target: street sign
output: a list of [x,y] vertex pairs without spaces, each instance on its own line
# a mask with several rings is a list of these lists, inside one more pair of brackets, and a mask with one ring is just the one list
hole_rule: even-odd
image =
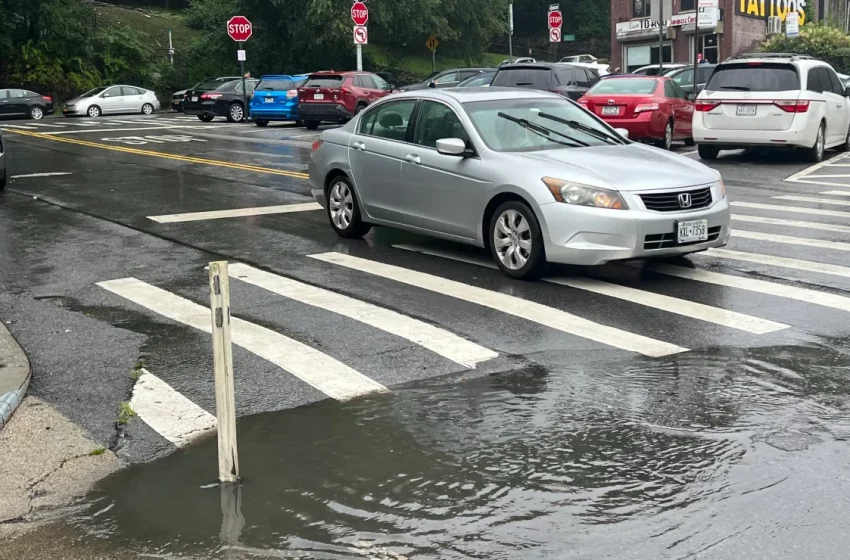
[[355,26],[353,30],[354,44],[357,45],[364,45],[368,44],[368,36],[367,27],[363,26]]
[[550,11],[548,15],[548,24],[550,29],[560,29],[562,25],[563,20],[562,13],[557,10],[553,11]]
[[246,51],[241,49],[237,51],[237,61],[243,62],[246,61]]
[[365,26],[369,18],[368,9],[364,3],[358,1],[353,4],[351,10],[351,17],[354,23],[358,26]]
[[426,47],[433,52],[438,48],[439,42],[436,36],[432,35],[427,39],[426,43]]
[[698,0],[698,19],[697,23],[698,27],[704,27],[708,28],[715,27],[718,21],[718,0]]
[[795,37],[799,35],[799,16],[797,11],[789,11],[786,15],[785,23],[786,29],[786,37]]
[[243,16],[233,16],[227,23],[227,33],[234,41],[243,42],[248,40],[252,34],[252,25],[250,21]]
[[576,40],[576,36],[574,34],[571,34],[567,35],[562,35],[562,40],[565,42],[574,41]]
[[559,4],[550,4],[549,7],[549,11],[559,11],[560,9],[560,8]]
[[549,32],[550,42],[557,43],[557,42],[561,42],[561,30],[558,28],[552,28]]

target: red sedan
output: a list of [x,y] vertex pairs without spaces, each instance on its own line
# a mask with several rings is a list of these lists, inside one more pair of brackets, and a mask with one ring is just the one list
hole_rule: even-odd
[[604,120],[613,127],[628,130],[630,139],[655,142],[659,147],[669,150],[674,140],[684,140],[686,145],[693,146],[692,127],[694,104],[686,95],[679,85],[669,78],[656,76],[623,75],[614,77],[606,77],[593,86],[578,102],[588,110]]

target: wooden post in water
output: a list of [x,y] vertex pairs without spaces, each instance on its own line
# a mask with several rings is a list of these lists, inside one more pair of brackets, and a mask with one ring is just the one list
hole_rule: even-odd
[[209,263],[209,271],[213,344],[218,442],[219,482],[224,483],[233,483],[238,481],[239,475],[235,412],[235,397],[230,318],[230,296],[228,263],[223,261]]

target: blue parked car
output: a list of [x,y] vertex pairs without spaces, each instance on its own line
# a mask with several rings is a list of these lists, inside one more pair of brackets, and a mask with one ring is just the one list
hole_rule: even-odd
[[270,121],[296,121],[298,125],[302,125],[299,115],[299,104],[297,88],[303,85],[310,75],[266,75],[261,78],[254,91],[250,106],[250,115],[258,127],[267,126]]

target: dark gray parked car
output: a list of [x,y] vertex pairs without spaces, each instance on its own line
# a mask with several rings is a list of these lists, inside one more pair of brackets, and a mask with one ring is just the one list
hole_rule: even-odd
[[496,71],[492,68],[457,68],[455,69],[445,70],[431,76],[423,82],[403,87],[398,91],[411,91],[420,90],[428,88],[440,88],[455,87],[464,81],[483,72]]
[[517,87],[554,92],[574,100],[578,99],[601,79],[595,69],[575,65],[558,63],[535,63],[533,64],[517,64],[505,66],[499,69],[490,85],[494,87]]

